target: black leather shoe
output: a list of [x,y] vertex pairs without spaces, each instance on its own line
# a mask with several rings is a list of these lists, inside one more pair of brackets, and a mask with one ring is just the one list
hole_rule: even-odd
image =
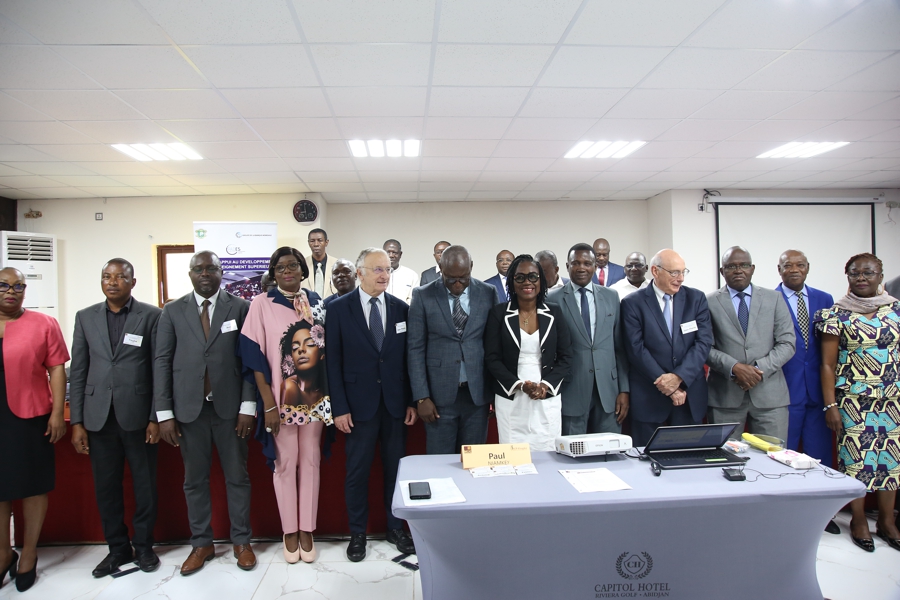
[[841,532],[840,527],[833,521],[835,520],[830,520],[824,529],[825,532],[832,534],[840,534]]
[[134,561],[133,550],[129,549],[128,554],[116,554],[110,553],[102,560],[92,572],[93,577],[98,578],[104,577],[110,575],[118,570],[121,565]]
[[26,591],[32,587],[36,579],[37,559],[36,557],[34,567],[29,572],[17,572],[15,581],[16,585],[16,589],[20,592]]
[[900,539],[889,538],[885,532],[878,528],[876,528],[876,535],[888,544],[892,548],[896,550],[900,551]]
[[349,542],[346,553],[348,559],[353,562],[358,562],[363,560],[366,555],[366,534],[351,534],[350,542]]
[[853,543],[867,552],[874,552],[875,548],[874,543],[872,539],[862,539],[851,536]]
[[17,566],[19,555],[13,549],[12,554],[12,558],[9,564],[0,574],[0,587],[2,587],[5,576],[8,572],[11,581],[15,579],[17,572]]
[[141,553],[138,557],[138,565],[141,571],[146,572],[152,572],[159,568],[160,560],[154,551],[151,549]]
[[392,529],[387,532],[386,537],[386,541],[396,546],[399,552],[406,554],[415,554],[416,552],[414,544],[410,536],[402,529]]

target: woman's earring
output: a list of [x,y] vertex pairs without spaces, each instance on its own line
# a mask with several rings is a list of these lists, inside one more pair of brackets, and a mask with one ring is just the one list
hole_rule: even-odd
[[876,291],[877,291],[877,294],[880,295],[884,293],[884,288],[883,284],[879,284],[879,285]]

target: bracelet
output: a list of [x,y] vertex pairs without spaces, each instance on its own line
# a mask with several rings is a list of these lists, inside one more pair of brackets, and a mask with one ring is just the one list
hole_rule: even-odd
[[828,405],[827,405],[823,408],[823,412],[829,410],[829,409],[834,407],[838,407],[838,403],[836,402],[833,403]]
[[268,413],[277,409],[277,405],[265,410],[264,413]]

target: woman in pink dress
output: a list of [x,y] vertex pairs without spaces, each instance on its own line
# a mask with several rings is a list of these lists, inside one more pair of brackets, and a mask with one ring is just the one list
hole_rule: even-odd
[[324,307],[317,293],[301,289],[301,282],[310,275],[305,259],[299,251],[290,247],[281,247],[270,257],[269,276],[278,284],[275,288],[254,298],[241,332],[241,353],[246,376],[253,376],[259,391],[259,413],[257,436],[274,471],[273,482],[284,535],[284,557],[288,563],[313,562],[316,557],[313,535],[316,523],[319,488],[320,447],[324,426],[332,423],[330,403],[325,386],[324,355]]

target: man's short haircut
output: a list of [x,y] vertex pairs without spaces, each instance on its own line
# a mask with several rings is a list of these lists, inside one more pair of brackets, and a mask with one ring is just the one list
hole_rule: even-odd
[[311,230],[308,234],[308,238],[317,233],[321,233],[326,241],[329,239],[327,234],[325,230],[320,228],[316,228]]
[[435,248],[440,245],[444,244],[448,246],[452,245],[451,244],[450,242],[443,240],[441,241],[440,241],[435,244]]
[[534,255],[535,260],[540,261],[545,260],[550,260],[554,267],[558,267],[558,260],[554,252],[550,250],[541,250]]
[[584,251],[589,252],[596,257],[596,255],[592,246],[586,243],[577,243],[570,248],[567,255],[567,260],[570,255],[574,252]]
[[733,253],[737,251],[741,251],[746,253],[751,263],[752,263],[752,257],[749,251],[745,248],[741,246],[732,246],[725,250],[722,255],[721,259],[721,263],[724,267],[726,257]]
[[103,267],[105,269],[106,266],[110,264],[117,264],[130,273],[131,277],[134,277],[134,268],[132,264],[127,260],[123,258],[112,258],[105,263]]
[[450,245],[442,254],[440,262],[443,271],[445,263],[448,267],[451,263],[451,261],[458,261],[461,259],[465,260],[467,266],[472,263],[471,255],[465,247],[460,245]]
[[342,258],[338,258],[340,259],[335,260],[332,267],[332,273],[333,273],[336,267],[342,264],[350,265],[351,269],[355,267],[352,261]]
[[659,268],[662,267],[662,263],[661,252],[656,253],[651,259],[649,264],[650,266],[654,266]]
[[394,239],[387,239],[383,244],[382,248],[387,245],[392,243],[397,245],[398,249],[402,251],[402,246],[398,240]]
[[[381,248],[369,247],[361,251],[357,259],[356,264],[356,268],[361,268],[364,266],[366,258],[371,254],[375,254],[379,253],[383,255],[389,259],[387,252]],[[385,242],[386,245],[389,242]]]

